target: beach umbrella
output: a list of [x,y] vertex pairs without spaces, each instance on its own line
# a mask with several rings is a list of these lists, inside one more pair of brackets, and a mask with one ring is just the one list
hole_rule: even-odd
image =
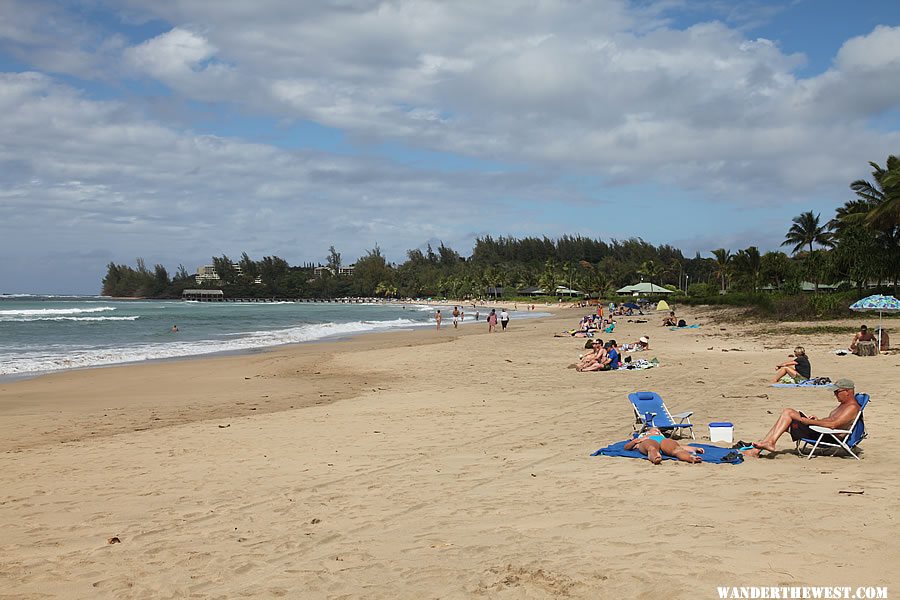
[[623,305],[623,306],[627,308],[634,309],[640,309],[639,305],[633,302],[628,302]]
[[882,317],[884,313],[895,313],[900,312],[900,300],[892,296],[877,295],[877,294],[862,299],[856,302],[849,307],[851,310],[859,312],[879,312],[879,325],[878,346],[879,352],[881,348],[881,339]]

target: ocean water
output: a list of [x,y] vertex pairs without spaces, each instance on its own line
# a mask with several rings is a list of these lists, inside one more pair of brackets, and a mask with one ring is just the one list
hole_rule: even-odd
[[[33,375],[60,370],[192,356],[222,352],[240,352],[280,345],[306,342],[373,331],[430,326],[435,307],[426,304],[260,303],[203,303],[174,300],[118,300],[102,297],[0,295],[0,378]],[[464,325],[474,324],[474,312],[469,312]],[[513,319],[539,314],[513,313]],[[488,310],[480,308],[482,324]],[[443,326],[452,326],[447,313]],[[173,325],[178,325],[179,333],[170,332]]]

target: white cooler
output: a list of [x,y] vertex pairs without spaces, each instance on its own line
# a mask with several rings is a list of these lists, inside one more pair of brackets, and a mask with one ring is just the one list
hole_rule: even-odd
[[733,443],[733,437],[734,427],[732,422],[714,422],[709,423],[710,441],[713,442],[720,442]]

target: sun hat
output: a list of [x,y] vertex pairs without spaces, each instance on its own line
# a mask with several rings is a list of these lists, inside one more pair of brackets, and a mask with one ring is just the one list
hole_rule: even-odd
[[855,389],[855,385],[853,381],[847,378],[841,378],[834,382],[833,387],[839,390],[842,389]]
[[646,336],[641,336],[638,340],[642,343],[649,343],[649,338]]

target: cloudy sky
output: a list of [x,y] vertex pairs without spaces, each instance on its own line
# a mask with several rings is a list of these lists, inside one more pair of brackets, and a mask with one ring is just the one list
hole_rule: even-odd
[[569,233],[677,244],[687,253],[723,247],[777,247],[793,216],[809,209],[829,216],[849,196],[848,183],[869,173],[867,162],[900,152],[900,1],[776,0],[645,0],[513,1],[339,0],[306,3],[289,0],[0,0],[0,292],[97,292],[108,261],[183,264],[191,271],[214,255],[280,255],[293,264],[323,260],[331,243],[350,261],[378,243],[391,260],[402,260],[406,249],[441,240],[466,254],[477,235],[558,235]]

